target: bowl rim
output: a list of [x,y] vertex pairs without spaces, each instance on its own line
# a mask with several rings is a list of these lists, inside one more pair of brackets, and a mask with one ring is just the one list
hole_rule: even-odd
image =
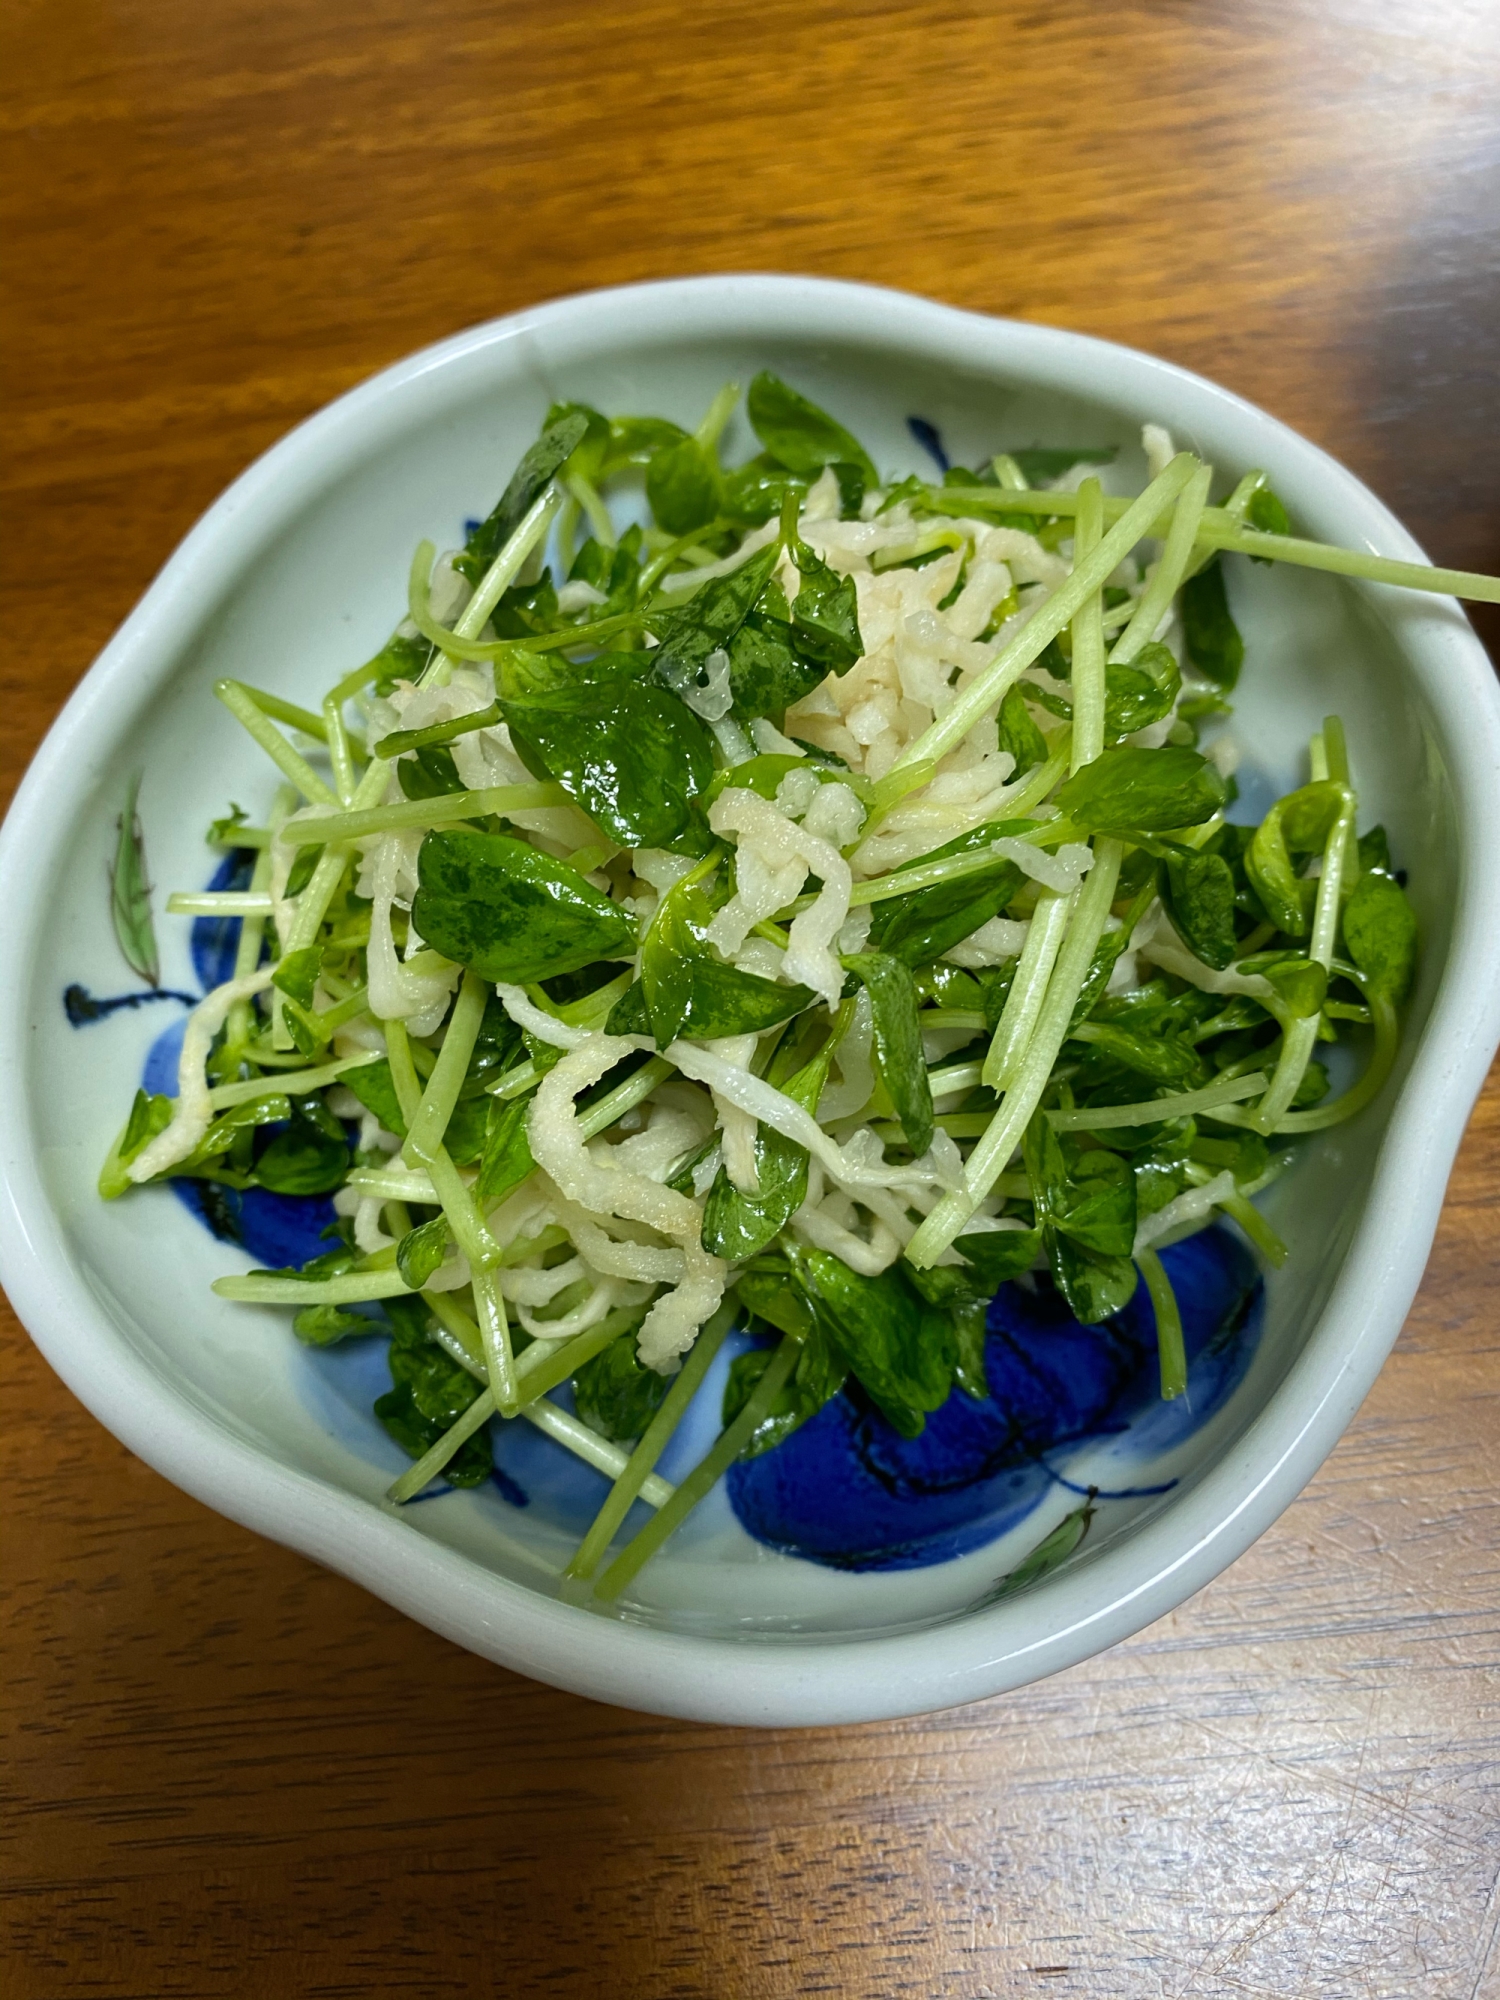
[[404,430],[427,382],[533,337],[579,338],[598,353],[600,324],[616,343],[725,333],[915,350],[949,368],[1011,366],[1031,384],[1139,404],[1190,430],[1195,415],[1250,422],[1337,501],[1349,541],[1386,555],[1425,561],[1412,537],[1353,473],[1266,412],[1193,372],[1137,350],[1069,331],[968,312],[903,292],[837,280],[755,273],[668,280],[579,293],[478,325],[389,366],[295,428],[244,471],[190,531],[64,706],[24,777],[0,832],[0,906],[11,912],[18,970],[0,1010],[0,1273],[17,1313],[56,1372],[110,1432],[172,1482],[220,1512],[337,1570],[437,1632],[509,1668],[605,1702],[694,1720],[774,1726],[844,1723],[922,1713],[998,1694],[1064,1668],[1141,1630],[1211,1580],[1272,1523],[1317,1470],[1366,1394],[1398,1333],[1425,1266],[1453,1157],[1500,1035],[1500,986],[1486,941],[1500,931],[1500,880],[1467,860],[1500,844],[1500,695],[1488,658],[1455,601],[1359,586],[1401,612],[1403,659],[1429,706],[1452,786],[1460,852],[1451,944],[1433,1004],[1387,1124],[1362,1212],[1325,1303],[1285,1376],[1234,1446],[1178,1500],[1095,1561],[1054,1575],[1041,1590],[939,1625],[881,1636],[720,1639],[605,1618],[534,1592],[411,1530],[391,1511],[263,1456],[186,1398],[120,1333],[74,1264],[36,1165],[25,1069],[30,968],[46,911],[47,855],[63,838],[62,798],[101,766],[112,733],[140,699],[141,679],[174,671],[175,649],[272,529],[387,430]]

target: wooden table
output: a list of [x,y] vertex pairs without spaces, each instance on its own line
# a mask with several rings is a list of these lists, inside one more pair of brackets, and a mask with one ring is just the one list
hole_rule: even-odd
[[[4,1449],[7,1995],[789,1996],[1404,1996],[1465,2000],[1500,1994],[1496,1472],[1495,1203],[1500,1187],[1500,1091],[1491,1090],[1464,1145],[1426,1284],[1401,1343],[1360,1417],[1311,1488],[1231,1572],[1136,1641],[1016,1696],[911,1723],[767,1735],[677,1725],[592,1705],[496,1670],[176,1493],[92,1423],[8,1321]],[[1117,8],[769,0],[753,8],[368,0],[83,0],[9,10],[5,143],[10,305],[4,677],[8,790],[68,690],[201,508],[287,426],[389,360],[465,324],[565,291],[648,276],[753,267],[845,274],[1125,340],[1202,369],[1285,417],[1369,479],[1443,563],[1500,569],[1500,13],[1490,0],[1140,0]]]

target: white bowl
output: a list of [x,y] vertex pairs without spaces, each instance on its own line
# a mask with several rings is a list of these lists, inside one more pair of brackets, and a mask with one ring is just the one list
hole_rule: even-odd
[[[1500,846],[1500,700],[1486,655],[1451,601],[1241,564],[1231,585],[1250,651],[1235,728],[1264,777],[1286,786],[1324,712],[1344,715],[1368,820],[1384,819],[1420,916],[1423,956],[1397,1076],[1370,1112],[1314,1142],[1268,1204],[1293,1253],[1269,1284],[1265,1331],[1251,1369],[1165,1497],[1114,1507],[1067,1565],[1026,1592],[982,1610],[968,1607],[1073,1501],[984,1552],[933,1568],[854,1577],[766,1552],[714,1503],[642,1575],[625,1618],[560,1601],[553,1576],[566,1544],[546,1522],[469,1494],[394,1513],[378,1497],[401,1460],[373,1424],[354,1421],[342,1377],[291,1340],[284,1316],[217,1301],[208,1281],[245,1258],[214,1240],[162,1189],[106,1206],[94,1194],[95,1173],[163,1014],[152,1008],[73,1031],[58,1004],[65,983],[121,984],[101,881],[125,774],[138,765],[155,880],[196,887],[207,872],[202,830],[232,796],[254,808],[268,793],[264,765],[208,692],[219,674],[241,675],[303,700],[377,647],[400,612],[406,564],[419,537],[456,542],[463,516],[485,511],[554,396],[695,420],[718,385],[770,364],[839,414],[887,469],[923,463],[904,419],[920,412],[965,461],[1002,444],[1121,442],[1126,477],[1142,421],[1159,420],[1228,475],[1263,466],[1305,533],[1398,557],[1421,557],[1398,523],[1350,473],[1268,416],[1206,381],[1142,354],[1059,331],[977,317],[890,292],[822,281],[750,275],[643,286],[562,301],[468,332],[390,369],[304,425],[252,467],[194,529],[64,709],[19,793],[0,841],[0,888],[13,966],[0,1019],[1,1251],[9,1295],[54,1367],[101,1421],[160,1472],[215,1508],[340,1570],[429,1626],[503,1664],[607,1702],[736,1724],[820,1724],[921,1712],[997,1693],[1074,1663],[1158,1618],[1214,1576],[1274,1520],[1321,1463],[1375,1378],[1421,1278],[1454,1152],[1500,1033],[1500,877],[1482,861]],[[186,979],[186,924],[160,923],[169,986]]]

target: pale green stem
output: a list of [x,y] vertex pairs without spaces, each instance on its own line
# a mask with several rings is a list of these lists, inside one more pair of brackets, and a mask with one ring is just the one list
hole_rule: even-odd
[[484,1350],[487,1374],[500,1414],[513,1416],[519,1406],[514,1357],[506,1309],[498,1270],[483,1271],[471,1269],[472,1288]]
[[728,382],[718,391],[694,434],[697,443],[707,453],[714,452],[721,434],[736,406],[740,392],[738,382]]
[[403,1020],[391,1019],[382,1023],[393,1085],[403,1120],[409,1131],[421,1101],[421,1089],[412,1057],[410,1039]]
[[576,507],[581,510],[588,521],[592,537],[603,547],[613,549],[616,545],[616,537],[613,524],[605,504],[594,485],[580,474],[572,474],[565,477],[562,483]]
[[[282,957],[306,948],[315,943],[329,907],[353,855],[343,844],[326,847],[308,881],[296,899],[294,914],[282,946]],[[287,1048],[292,1047],[292,1038],[285,1022],[285,995],[273,988],[271,999],[272,1042],[274,1047]]]
[[270,893],[253,890],[233,891],[172,892],[167,900],[165,913],[175,915],[206,916],[264,916],[270,914],[274,906]]
[[334,785],[339,799],[346,807],[351,804],[356,786],[356,776],[350,746],[349,732],[343,716],[343,703],[332,694],[324,698],[322,709],[326,736],[334,778]]
[[[1198,536],[1200,544],[1225,552],[1236,552],[1374,582],[1455,596],[1473,601],[1500,602],[1500,577],[1396,560],[1294,537],[1245,528],[1227,509],[1205,508]],[[928,489],[924,504],[941,513],[964,514],[977,509],[1032,513],[1044,511],[1062,517],[1077,511],[1077,493],[1055,492],[1021,494],[994,487]],[[1121,498],[1105,497],[1105,521],[1118,521],[1133,503]],[[1165,523],[1158,517],[1142,533],[1153,533]]]
[[1241,553],[1358,579],[1459,597],[1471,601],[1500,603],[1500,578],[1382,557],[1277,534],[1240,528],[1218,527],[1205,528],[1205,538],[1220,550]]
[[[271,880],[272,862],[269,845],[295,801],[296,793],[290,786],[278,787],[268,818],[268,844],[257,855],[251,879],[251,891],[266,891]],[[232,978],[237,981],[249,976],[259,965],[264,933],[264,918],[249,916],[242,921]],[[225,1052],[229,1067],[234,1067],[234,1055],[250,1038],[253,1013],[250,1001],[239,1001],[232,1008],[226,1024]]]
[[699,1334],[654,1418],[630,1455],[564,1574],[584,1580],[592,1576],[636,1497],[641,1496],[659,1458],[703,1380],[736,1317],[734,1306],[722,1306]]
[[[484,1331],[487,1310],[496,1341],[509,1353],[508,1328],[504,1326],[504,1302],[482,1303],[478,1297],[480,1276],[500,1263],[503,1255],[479,1213],[472,1194],[443,1146],[438,1146],[426,1163],[433,1189],[443,1209],[459,1251],[469,1263]],[[403,1021],[387,1020],[383,1024],[392,1080],[404,1122],[410,1131],[416,1119],[422,1094],[413,1059],[410,1039]]]
[[739,1456],[768,1412],[799,1358],[800,1342],[786,1336],[772,1357],[740,1415],[722,1431],[714,1446],[679,1486],[671,1501],[628,1543],[595,1586],[595,1595],[606,1602],[615,1599]]
[[[517,1413],[583,1461],[613,1480],[622,1474],[628,1462],[627,1455],[620,1446],[607,1440],[579,1419],[544,1397],[522,1404]],[[652,1475],[643,1482],[640,1497],[654,1507],[664,1506],[676,1490],[669,1482]]]
[[452,1427],[387,1490],[386,1498],[398,1506],[412,1499],[440,1474],[464,1443],[497,1414],[494,1393],[486,1387]]
[[1088,1131],[1130,1127],[1209,1113],[1261,1094],[1269,1081],[1263,1071],[1214,1083],[1199,1090],[1123,1105],[1048,1111],[1049,1122],[1060,1131]]
[[[436,554],[434,544],[424,541],[415,554],[409,584],[409,611],[419,630],[441,650],[422,675],[422,687],[445,685],[457,660],[465,656],[506,589],[516,580],[530,555],[544,540],[565,496],[555,483],[548,483],[492,563],[451,630],[436,623],[428,608],[431,567]],[[448,650],[453,641],[460,642],[454,650]]]
[[396,1269],[380,1269],[348,1273],[316,1281],[254,1273],[227,1276],[214,1280],[211,1288],[217,1296],[238,1302],[296,1306],[367,1302],[409,1294],[412,1288]]
[[983,1083],[998,1091],[1013,1082],[1028,1048],[1045,999],[1048,985],[1065,936],[1077,893],[1059,894],[1044,889],[1039,897],[1021,956],[983,1067]]
[[302,795],[311,802],[331,806],[337,803],[331,790],[291,745],[257,705],[249,690],[236,681],[223,678],[214,685],[215,694]]
[[1111,663],[1128,663],[1153,639],[1163,618],[1167,615],[1192,561],[1194,548],[1212,478],[1212,467],[1197,463],[1179,498],[1159,561],[1123,633],[1112,648],[1109,656]]
[[426,1165],[442,1143],[467,1073],[488,998],[488,985],[472,971],[465,971],[439,1054],[402,1148],[402,1158],[410,1168]]
[[244,691],[257,708],[265,715],[320,741],[325,739],[326,725],[321,716],[265,690],[240,683]]
[[965,1167],[962,1188],[945,1195],[912,1238],[905,1255],[919,1268],[929,1268],[959,1233],[1007,1165],[1047,1087],[1109,912],[1123,855],[1120,841],[1101,837],[1095,845],[1093,864],[1083,884],[1025,1060]]
[[1100,588],[1170,502],[1174,501],[1192,476],[1198,462],[1190,453],[1180,453],[1128,508],[1092,553],[1027,621],[1018,634],[935,722],[905,750],[897,768],[939,759],[967,736],[976,721],[996,707],[1010,687],[1063,629],[1086,599]]
[[[1106,691],[1102,585],[1080,604],[1072,620],[1072,681],[1074,709],[1071,767],[1073,773],[1099,756],[1104,746]],[[1098,478],[1086,478],[1078,488],[1080,502],[1075,519],[1073,566],[1082,564],[1097,548],[1103,533],[1103,495]]]
[[274,1079],[254,1078],[217,1086],[209,1092],[209,1102],[214,1111],[220,1111],[267,1096],[304,1094],[325,1088],[351,1070],[362,1067],[379,1059],[375,1051],[362,1051],[355,1055],[315,1067],[280,1075]]
[[1159,1360],[1160,1394],[1163,1400],[1172,1400],[1185,1392],[1187,1385],[1187,1366],[1180,1313],[1170,1279],[1155,1250],[1145,1249],[1136,1254],[1135,1261],[1149,1293],[1155,1317]]
[[1399,1047],[1399,1029],[1396,1011],[1388,1000],[1371,995],[1370,1005],[1373,1018],[1374,1046],[1367,1068],[1356,1084],[1334,1101],[1303,1112],[1286,1112],[1274,1127],[1274,1136],[1297,1135],[1327,1129],[1352,1117],[1376,1097],[1389,1076]]
[[[359,839],[378,833],[444,825],[459,820],[540,807],[567,804],[567,796],[560,786],[546,781],[480,789],[351,810],[294,816],[284,828],[282,839],[291,846],[319,845]],[[383,761],[373,765],[383,791],[389,767]]]
[[[1341,889],[1350,830],[1354,824],[1357,803],[1353,791],[1346,786],[1344,804],[1326,841],[1317,893],[1309,952],[1310,960],[1330,969],[1339,918]],[[1254,1114],[1254,1128],[1267,1135],[1278,1127],[1303,1079],[1317,1041],[1320,1017],[1316,1012],[1310,1017],[1294,1020],[1284,1025],[1281,1050],[1270,1086]]]

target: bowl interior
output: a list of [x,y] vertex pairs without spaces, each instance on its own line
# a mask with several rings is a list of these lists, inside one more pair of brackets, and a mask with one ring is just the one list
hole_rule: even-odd
[[[249,1262],[159,1189],[108,1206],[95,1197],[95,1173],[172,1006],[128,1008],[83,1028],[69,1026],[60,996],[74,981],[101,995],[128,988],[109,925],[104,871],[127,773],[143,770],[141,806],[153,879],[163,888],[203,886],[214,864],[204,830],[235,799],[258,818],[270,796],[269,767],[209,692],[217,676],[238,676],[314,707],[329,682],[378,648],[402,611],[406,565],[420,536],[449,547],[490,505],[554,397],[696,422],[719,385],[770,365],[845,420],[889,473],[928,469],[907,417],[934,423],[955,463],[1034,443],[1120,446],[1107,480],[1123,491],[1143,482],[1140,423],[1155,418],[1214,460],[1225,482],[1261,463],[1307,533],[1338,539],[1348,532],[1334,503],[1345,475],[1257,413],[1145,360],[998,324],[965,346],[866,314],[856,328],[789,332],[789,313],[741,315],[556,313],[439,352],[323,418],[320,448],[293,439],[274,478],[209,520],[147,628],[126,636],[125,707],[107,753],[78,762],[46,868],[49,917],[24,968],[31,1048],[27,1083],[42,1175],[72,1263],[123,1343],[172,1392],[277,1468],[375,1507],[404,1460],[367,1414],[379,1358],[299,1348],[283,1315],[214,1299],[210,1279]],[[1244,818],[1304,773],[1305,741],[1328,711],[1344,717],[1366,825],[1383,820],[1419,911],[1424,956],[1402,1060],[1404,1073],[1443,975],[1460,866],[1454,797],[1436,726],[1408,661],[1424,620],[1453,614],[1298,571],[1235,565],[1229,588],[1248,654],[1231,730],[1243,749]],[[1005,1539],[946,1564],[895,1573],[847,1574],[771,1553],[740,1530],[720,1489],[637,1581],[620,1616],[674,1631],[783,1644],[898,1632],[957,1618],[1078,1502],[1061,1487]],[[1204,1470],[1250,1440],[1317,1321],[1362,1212],[1399,1079],[1367,1115],[1313,1143],[1264,1203],[1293,1254],[1268,1280],[1264,1335],[1229,1405],[1154,1474],[1171,1492],[1110,1503],[1071,1564],[1077,1572],[1117,1560],[1150,1517],[1189,1516]],[[539,1470],[531,1507],[510,1506],[496,1491],[449,1495],[409,1508],[391,1531],[447,1546],[479,1590],[498,1577],[550,1596],[572,1543]],[[165,986],[192,988],[187,920],[158,917]],[[1055,1579],[986,1617],[1044,1620]],[[1105,1444],[1067,1468],[1071,1479],[1118,1485]],[[738,416],[729,458],[756,448]]]

